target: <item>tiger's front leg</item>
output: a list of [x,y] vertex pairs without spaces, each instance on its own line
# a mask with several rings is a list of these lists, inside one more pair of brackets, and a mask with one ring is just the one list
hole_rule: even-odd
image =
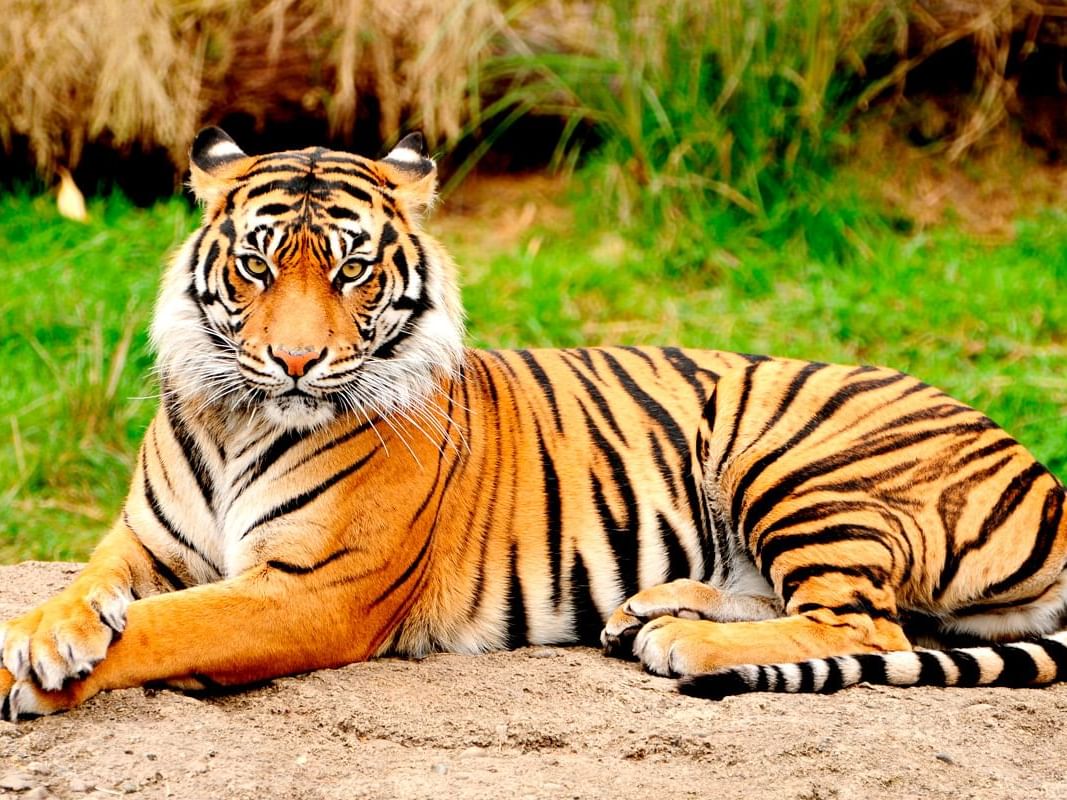
[[284,572],[266,564],[231,579],[133,601],[127,609],[125,629],[108,650],[105,658],[85,677],[69,680],[60,688],[47,690],[29,676],[18,678],[0,670],[3,716],[10,720],[69,709],[104,690],[163,683],[186,689],[236,685],[363,660],[376,653],[402,613],[397,599],[365,597],[351,575],[334,581],[318,581],[311,592],[306,574]]
[[112,640],[125,629],[127,609],[134,596],[146,596],[174,588],[152,565],[152,557],[125,523],[120,521],[98,546],[89,563],[70,585],[58,594],[30,611],[0,627],[0,665],[19,681],[32,681],[43,689],[53,690],[61,688],[67,681],[85,677],[105,655]]

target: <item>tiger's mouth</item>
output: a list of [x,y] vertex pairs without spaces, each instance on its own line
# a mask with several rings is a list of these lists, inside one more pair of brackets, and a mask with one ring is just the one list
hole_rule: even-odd
[[290,429],[308,429],[320,426],[330,421],[336,416],[337,410],[336,406],[329,397],[317,397],[297,388],[293,388],[281,394],[261,400],[261,406],[268,420],[281,428]]

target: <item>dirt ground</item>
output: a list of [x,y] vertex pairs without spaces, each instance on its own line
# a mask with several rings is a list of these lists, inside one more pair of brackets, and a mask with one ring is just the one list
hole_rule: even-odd
[[[859,687],[831,697],[748,695],[715,703],[678,696],[669,680],[646,676],[635,665],[609,660],[590,649],[530,648],[515,652],[474,657],[439,655],[418,662],[389,659],[287,679],[224,697],[199,699],[177,693],[134,689],[103,694],[70,713],[0,728],[0,797],[108,798],[123,795],[148,798],[604,798],[914,798],[1067,798],[1067,685],[1041,690],[901,690]],[[29,563],[0,567],[0,617],[5,618],[48,596],[71,578],[77,565]]]

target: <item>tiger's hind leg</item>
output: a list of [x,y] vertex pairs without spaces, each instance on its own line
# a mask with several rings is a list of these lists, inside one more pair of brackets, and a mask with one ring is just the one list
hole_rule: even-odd
[[877,535],[869,518],[850,524],[839,515],[831,525],[799,527],[778,531],[755,560],[783,602],[785,616],[751,621],[715,621],[661,615],[645,624],[636,635],[632,649],[648,671],[658,674],[676,676],[699,674],[738,664],[773,664],[842,655],[908,650],[912,647],[897,619],[896,587],[900,580],[900,560],[881,535]]
[[756,595],[731,593],[691,579],[680,579],[643,590],[631,597],[610,616],[601,634],[601,641],[606,655],[626,659],[635,659],[634,644],[637,633],[652,620],[668,616],[682,619],[730,622],[774,619],[782,615],[782,607],[776,598]]
[[[816,602],[811,599],[818,592],[806,592],[804,602],[787,606],[787,616],[754,622],[718,622],[661,616],[641,627],[634,640],[633,651],[648,671],[665,676],[683,676],[699,674],[738,664],[776,664],[842,655],[911,650],[911,645],[897,621],[879,616],[874,618],[862,607],[851,608],[835,605],[829,598]],[[801,605],[806,610],[797,613]]]

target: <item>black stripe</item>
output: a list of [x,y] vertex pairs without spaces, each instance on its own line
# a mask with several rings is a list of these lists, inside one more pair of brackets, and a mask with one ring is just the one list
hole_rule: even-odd
[[570,598],[573,615],[573,631],[579,643],[594,646],[598,645],[601,630],[603,626],[603,619],[592,597],[589,576],[580,553],[575,549],[570,576]]
[[[909,433],[888,434],[876,440],[869,441],[808,463],[803,467],[785,476],[754,500],[744,513],[739,523],[747,534],[753,531],[769,513],[780,505],[783,499],[804,483],[847,466],[852,466],[860,461],[878,457],[917,444],[925,443],[935,436],[954,436],[976,430],[986,430],[992,423],[986,419],[932,431],[920,431]],[[783,447],[760,461],[769,464],[786,452]]]
[[961,649],[954,649],[946,652],[957,668],[959,674],[955,685],[963,687],[972,687],[978,685],[981,675],[978,661],[975,656]]
[[371,607],[377,606],[397,590],[409,579],[416,569],[423,561],[428,553],[431,541],[433,537],[433,529],[431,528],[422,545],[415,557],[405,570],[391,583],[389,587],[372,602]]
[[818,690],[819,692],[827,694],[836,692],[844,687],[844,677],[837,657],[826,658],[824,662],[827,668],[827,674]]
[[646,436],[653,456],[654,461],[661,479],[670,492],[672,504],[677,505],[679,497],[679,487],[673,469],[666,459],[663,448],[655,431],[649,431]]
[[588,432],[593,443],[609,464],[608,479],[616,490],[623,504],[624,516],[622,520],[616,519],[604,492],[604,487],[598,475],[591,470],[590,474],[595,505],[608,542],[612,549],[625,596],[633,596],[638,590],[639,542],[639,517],[637,499],[629,482],[625,463],[619,454],[599,431],[583,404],[579,400],[579,406],[583,414]]
[[874,566],[844,566],[836,564],[811,564],[791,570],[783,576],[781,593],[784,602],[787,606],[795,591],[805,582],[813,578],[831,574],[836,574],[867,579],[876,588],[881,588],[888,577],[884,569]]
[[273,441],[270,446],[246,467],[233,483],[235,487],[235,496],[242,494],[245,490],[268,470],[287,452],[306,438],[306,433],[298,430],[288,430]]
[[983,521],[976,536],[958,547],[954,546],[955,538],[955,528],[946,528],[949,549],[934,594],[935,600],[943,595],[959,571],[964,557],[970,553],[983,548],[1024,500],[1037,480],[1048,473],[1040,463],[1033,462],[1024,470],[1013,477]]
[[[733,451],[746,410],[748,402],[752,389],[753,376],[756,370],[762,362],[757,362],[749,365],[745,370],[740,397],[734,409],[729,433],[726,444],[722,450],[714,470],[716,476],[721,475],[726,461]],[[738,491],[738,495],[743,494],[743,489]]]
[[662,354],[667,361],[683,379],[687,382],[697,395],[699,404],[703,405],[707,401],[708,395],[708,390],[703,382],[697,376],[704,376],[712,385],[720,378],[717,373],[700,367],[679,349],[669,347],[661,349]]
[[879,654],[860,654],[853,657],[860,667],[860,671],[861,681],[865,681],[873,684],[884,685],[888,683],[888,678],[886,669],[887,665],[885,657]]
[[793,378],[781,399],[775,411],[765,424],[760,436],[765,435],[783,416],[792,404],[796,397],[812,375],[829,365],[818,362],[810,362],[803,367]]
[[800,674],[800,681],[797,691],[801,693],[810,693],[814,691],[814,668],[812,662],[808,661],[802,661],[797,664]]
[[1039,673],[1038,666],[1032,656],[1026,651],[1016,646],[996,644],[991,648],[1003,661],[1002,671],[990,685],[1012,687],[1024,687],[1032,685],[1036,682]]
[[535,421],[539,454],[542,469],[545,510],[544,514],[546,529],[545,531],[552,574],[552,595],[553,605],[558,609],[561,599],[562,565],[562,493],[554,463],[546,448],[540,425]]
[[[663,406],[638,386],[633,379],[610,353],[600,350],[597,352],[608,366],[626,392],[651,419],[662,428],[676,453],[686,497],[688,508],[694,519],[705,521],[706,510],[701,495],[697,489],[692,468],[692,458],[689,440],[678,423]],[[709,554],[705,554],[705,578],[709,575],[715,559]]]
[[337,472],[313,488],[302,493],[274,507],[260,518],[241,534],[240,539],[244,538],[257,528],[269,522],[298,510],[313,501],[336,484],[354,473],[367,463],[380,449],[377,447],[362,458],[345,468]]
[[140,538],[134,530],[129,519],[128,512],[124,509],[122,515],[124,523],[138,543],[143,548],[152,564],[154,571],[170,584],[173,589],[183,589],[188,587],[166,563],[161,560]]
[[322,568],[336,560],[352,552],[351,548],[343,547],[320,560],[309,565],[300,565],[280,560],[268,560],[265,564],[270,568],[289,574],[306,575],[316,571]]
[[1050,638],[1042,638],[1037,642],[1045,651],[1051,660],[1055,663],[1056,668],[1056,672],[1051,681],[1058,682],[1067,679],[1067,647],[1055,640]]
[[281,203],[268,203],[258,208],[255,213],[259,215],[273,216],[277,216],[292,212],[295,209],[293,205]]
[[884,541],[886,535],[883,531],[863,525],[842,524],[829,526],[810,533],[782,533],[765,542],[756,556],[763,576],[770,582],[770,573],[775,560],[785,554],[805,547],[854,541],[869,541],[878,543],[893,555],[892,547]]
[[661,542],[667,555],[668,563],[667,573],[664,577],[664,582],[691,577],[692,567],[687,553],[681,543],[680,536],[663,513],[657,513],[657,519]]
[[542,390],[550,407],[557,433],[562,433],[563,428],[562,421],[553,385],[547,374],[538,362],[535,356],[527,350],[518,350],[517,353],[526,365],[535,381]]
[[341,445],[355,438],[371,429],[370,421],[364,421],[352,429],[332,439],[301,458],[277,477],[281,478],[291,473],[324,453]]
[[171,431],[181,450],[187,467],[192,474],[198,487],[205,505],[209,511],[213,511],[213,490],[210,477],[207,473],[205,460],[194,437],[185,427],[181,419],[177,406],[177,401],[173,394],[168,394],[164,400],[164,406]]
[[505,649],[515,649],[528,644],[528,622],[521,582],[518,572],[518,559],[517,542],[512,542],[510,550],[509,561],[510,578],[508,599],[506,607],[508,611],[508,632]]
[[920,670],[916,685],[947,686],[947,677],[940,659],[930,651],[917,651],[913,654],[918,658],[920,665]]
[[574,365],[566,357],[572,355],[567,351],[563,351],[564,357],[564,363],[579,380],[602,416],[607,422],[615,434],[626,445],[627,440],[616,419],[609,404],[595,384],[591,381]]
[[199,557],[217,573],[222,575],[222,570],[202,552],[177,528],[164,511],[155,492],[148,474],[148,468],[144,448],[141,452],[142,460],[143,491],[148,505],[159,525],[173,538]]
[[[634,346],[622,346],[620,349],[639,358],[647,364],[651,369],[654,375],[658,377],[658,367],[654,359],[646,352],[642,349]],[[663,352],[657,349],[655,352],[659,353]]]
[[757,668],[757,679],[752,691],[761,692],[767,692],[770,688],[769,681],[770,669],[770,665],[759,665]]
[[1007,577],[984,590],[983,595],[993,597],[1009,588],[1021,583],[1031,577],[1046,564],[1059,534],[1063,511],[1064,490],[1057,484],[1046,495],[1042,510],[1042,518],[1035,541],[1030,553],[1020,567]]
[[[816,466],[851,463],[855,458],[852,451],[829,458],[824,458],[805,469],[796,471],[781,481],[753,502],[743,520],[741,516],[742,505],[748,490],[762,473],[812,434],[850,400],[864,393],[881,389],[904,378],[904,374],[896,373],[885,378],[850,384],[838,389],[808,421],[784,444],[757,460],[744,474],[735,487],[731,511],[731,519],[736,530],[751,531],[757,522],[764,517],[771,507],[778,505],[782,498],[796,487],[814,475],[822,474],[822,469],[816,470]],[[752,514],[756,514],[756,522],[751,522]]]
[[359,215],[355,212],[342,206],[332,205],[325,209],[326,214],[335,219],[359,220]]

